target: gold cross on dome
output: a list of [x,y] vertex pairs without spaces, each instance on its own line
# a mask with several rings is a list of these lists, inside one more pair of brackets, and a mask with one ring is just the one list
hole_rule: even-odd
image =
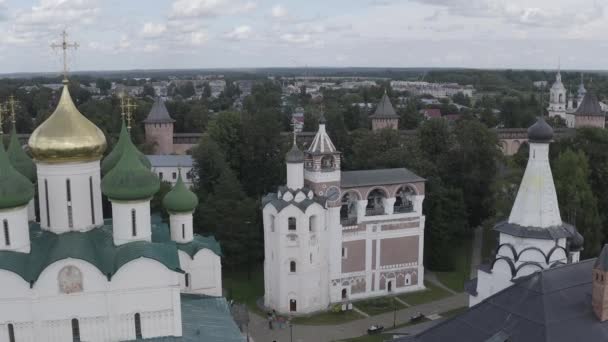
[[137,108],[137,104],[131,102],[131,98],[127,96],[126,100],[126,104],[123,104],[123,107],[126,108],[126,109],[127,128],[130,133],[131,127],[131,123],[133,116],[133,112],[131,111]]
[[3,133],[3,128],[2,130],[3,124],[3,122],[4,116],[7,111],[7,105],[2,103],[0,103],[0,135],[4,134]]
[[10,106],[10,109],[11,121],[14,126],[16,123],[16,116],[15,107],[18,103],[17,99],[16,101],[13,95],[10,95],[6,106],[7,106],[6,110],[8,113]]
[[64,80],[63,78],[64,83],[67,82],[68,69],[67,62],[67,50],[70,48],[76,49],[80,46],[77,42],[69,43],[67,40],[67,34],[66,30],[63,30],[61,34],[62,38],[62,42],[60,43],[53,43],[49,46],[54,49],[58,48],[62,49],[63,57],[63,72]]

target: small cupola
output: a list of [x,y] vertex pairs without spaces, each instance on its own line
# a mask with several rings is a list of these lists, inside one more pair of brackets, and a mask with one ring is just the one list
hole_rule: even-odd
[[11,163],[2,143],[0,141],[0,209],[8,209],[15,208],[27,205],[34,196],[34,187],[31,181],[25,176],[15,169]]
[[170,213],[190,213],[194,211],[197,206],[199,202],[197,196],[191,191],[187,187],[183,181],[180,169],[176,184],[171,191],[166,194],[162,201],[163,207]]
[[130,143],[130,138],[125,145],[122,155],[114,168],[111,169],[104,177],[101,183],[102,191],[109,199],[121,201],[132,201],[149,199],[160,189],[160,179],[144,165],[140,160],[138,152],[134,145]]
[[608,320],[608,288],[606,284],[608,281],[608,245],[604,245],[603,248],[595,262],[592,273],[592,306],[597,318],[602,322]]
[[[117,142],[112,150],[103,160],[101,164],[101,171],[103,175],[107,174],[118,162],[120,160],[126,145],[133,145],[130,135],[127,129],[126,124],[123,119],[122,122],[121,131]],[[139,150],[135,149],[137,157],[142,164],[149,169],[151,168],[151,164],[147,157],[142,153]]]
[[540,116],[535,124],[534,124],[528,128],[528,138],[531,143],[549,143],[552,141],[554,132],[552,127],[546,122],[543,116]]
[[35,183],[37,178],[36,170],[36,166],[32,159],[26,153],[19,142],[16,131],[14,123],[9,144],[8,151],[8,157],[13,167],[20,173],[26,177],[31,181],[29,182]]

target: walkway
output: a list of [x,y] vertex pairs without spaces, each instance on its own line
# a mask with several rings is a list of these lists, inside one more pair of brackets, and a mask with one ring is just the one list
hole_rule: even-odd
[[[367,328],[373,324],[379,324],[389,328],[393,326],[393,312],[386,313],[338,325],[323,325],[319,326],[305,325],[294,325],[292,330],[293,332],[293,342],[323,342],[338,341],[349,338],[357,337],[366,334]],[[396,323],[401,324],[409,321],[410,317],[419,312],[427,315],[430,314],[444,312],[466,306],[468,302],[468,297],[464,292],[456,295],[433,302],[407,308],[397,311],[396,316]],[[266,319],[252,312],[249,327],[250,334],[255,342],[290,342],[290,331],[289,326],[279,330],[268,330],[268,323]]]

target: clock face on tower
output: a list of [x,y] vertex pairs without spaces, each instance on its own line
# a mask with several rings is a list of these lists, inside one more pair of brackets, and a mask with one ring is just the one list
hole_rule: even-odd
[[326,192],[326,197],[327,197],[329,201],[333,202],[339,199],[340,193],[340,192],[339,188],[335,186],[331,186]]

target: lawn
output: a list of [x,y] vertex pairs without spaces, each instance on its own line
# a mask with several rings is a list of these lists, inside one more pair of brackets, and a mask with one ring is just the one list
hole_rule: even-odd
[[461,292],[464,291],[464,283],[470,279],[470,272],[472,252],[472,236],[458,241],[455,241],[453,245],[453,249],[451,254],[454,261],[454,270],[449,272],[435,272],[440,282],[449,288],[457,292]]
[[398,297],[408,304],[412,306],[418,305],[434,301],[450,296],[451,294],[447,291],[429,282],[425,282],[426,289],[422,291],[419,291],[401,295]]
[[344,311],[334,312],[330,310],[330,311],[320,313],[309,316],[303,317],[296,317],[292,319],[293,324],[306,325],[331,325],[340,324],[359,319],[364,318],[363,316],[354,311]]
[[355,307],[371,316],[393,311],[395,308],[398,310],[406,308],[404,305],[398,302],[392,297],[379,297],[381,298],[376,298],[354,302],[353,304]]
[[251,279],[248,278],[249,276],[247,271],[226,272],[223,277],[223,286],[227,293],[227,298],[239,303],[243,303],[247,305],[249,309],[261,314],[266,315],[256,306],[256,300],[264,296],[264,279],[263,270],[261,266],[255,267],[251,274]]
[[387,341],[392,339],[393,335],[391,334],[378,334],[376,335],[364,335],[359,337],[343,340],[338,341],[340,342],[382,342]]

